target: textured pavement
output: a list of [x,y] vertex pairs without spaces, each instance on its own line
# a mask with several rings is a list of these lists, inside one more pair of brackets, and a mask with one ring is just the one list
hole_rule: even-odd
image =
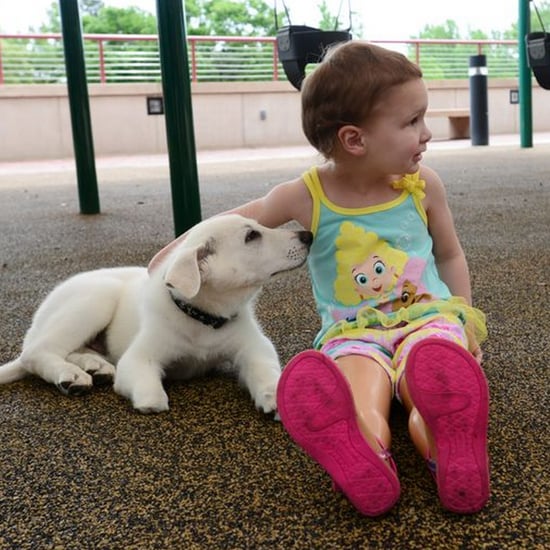
[[[550,341],[550,144],[542,143],[529,150],[508,144],[478,148],[435,145],[424,158],[445,180],[449,199],[470,266],[475,304],[487,313],[489,330],[484,363],[491,393],[489,445],[492,475],[492,496],[488,507],[474,516],[457,516],[440,509],[433,482],[407,437],[405,414],[395,405],[393,418],[394,450],[403,490],[400,502],[388,515],[374,520],[360,517],[341,495],[332,491],[329,478],[291,442],[280,424],[256,412],[246,392],[232,379],[221,375],[168,387],[172,410],[157,416],[140,416],[108,388],[97,389],[84,397],[67,398],[39,380],[29,379],[0,388],[0,549],[72,548],[138,549],[169,548],[259,548],[526,549],[550,548],[548,384]],[[80,216],[72,162],[0,164],[0,363],[15,357],[34,309],[52,286],[73,272],[105,266],[133,264],[144,265],[161,246],[174,237],[168,171],[164,157],[100,159],[98,169],[102,214],[95,216]],[[300,174],[315,160],[310,150],[300,149],[198,155],[203,217],[209,216],[265,193],[274,184]],[[318,326],[305,269],[271,282],[260,296],[257,315],[279,351],[283,363],[310,344]]]

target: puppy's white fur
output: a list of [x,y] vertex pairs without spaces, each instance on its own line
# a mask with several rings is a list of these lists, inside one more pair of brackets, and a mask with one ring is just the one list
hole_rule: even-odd
[[[310,232],[266,228],[253,221],[234,214],[212,218],[197,225],[150,276],[145,268],[133,267],[102,269],[78,274],[63,282],[51,292],[37,310],[23,343],[21,355],[15,360],[0,367],[0,383],[9,383],[30,373],[58,386],[63,393],[76,394],[90,389],[94,381],[114,381],[114,391],[131,400],[135,408],[144,413],[168,411],[168,399],[161,381],[167,376],[188,379],[228,362],[235,367],[241,381],[248,389],[257,407],[267,413],[276,409],[275,393],[280,373],[278,356],[271,341],[263,334],[254,316],[253,305],[255,295],[274,274],[296,268],[304,263],[312,240]],[[189,316],[176,305],[175,300],[202,312],[203,321]],[[220,318],[228,319],[219,329],[209,326],[209,320]],[[102,342],[100,354],[97,344],[99,334]]]

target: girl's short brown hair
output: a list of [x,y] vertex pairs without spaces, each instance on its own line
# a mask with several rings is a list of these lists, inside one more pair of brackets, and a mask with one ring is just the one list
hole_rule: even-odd
[[319,66],[305,78],[301,90],[302,116],[302,125],[304,133],[310,143],[328,159],[332,154],[338,129],[346,124],[362,125],[391,87],[422,77],[422,71],[403,54],[362,41],[351,41],[331,46]]

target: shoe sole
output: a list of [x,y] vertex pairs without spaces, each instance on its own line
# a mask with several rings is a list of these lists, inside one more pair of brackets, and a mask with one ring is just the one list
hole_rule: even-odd
[[330,358],[319,352],[308,350],[297,355],[284,369],[278,386],[277,397],[278,409],[283,425],[293,440],[329,473],[334,483],[364,516],[377,516],[383,514],[395,505],[400,495],[400,485],[397,477],[382,458],[377,455],[364,438],[357,425],[355,408],[348,382]]
[[489,499],[489,465],[487,451],[488,408],[489,398],[487,382],[482,370],[470,353],[455,343],[437,338],[430,338],[414,346],[408,356],[405,374],[408,388],[412,401],[432,433],[437,453],[436,480],[441,503],[448,510],[459,513],[471,513],[479,511]]

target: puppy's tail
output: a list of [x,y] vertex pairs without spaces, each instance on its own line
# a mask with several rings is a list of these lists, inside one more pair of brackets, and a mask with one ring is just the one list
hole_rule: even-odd
[[0,366],[0,384],[7,384],[19,380],[23,378],[27,375],[27,371],[23,367],[20,358],[19,358]]

